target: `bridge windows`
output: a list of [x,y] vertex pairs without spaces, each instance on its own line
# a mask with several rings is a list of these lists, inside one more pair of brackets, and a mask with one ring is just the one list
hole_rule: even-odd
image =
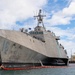
[[30,32],[30,34],[43,34],[43,32]]

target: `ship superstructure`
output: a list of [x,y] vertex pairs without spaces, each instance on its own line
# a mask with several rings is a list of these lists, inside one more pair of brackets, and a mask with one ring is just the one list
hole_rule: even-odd
[[[41,15],[41,10],[39,10],[39,12],[38,16],[33,16],[36,17],[37,17],[38,23],[36,27],[35,27],[33,31],[32,30],[28,33],[23,31],[25,30],[22,27],[21,31],[7,30],[0,29],[0,64],[24,64],[29,66],[30,65],[51,65],[61,63],[59,62],[66,64],[64,65],[68,65],[68,59],[66,50],[64,50],[64,47],[60,44],[59,44],[58,40],[61,39],[52,32],[48,30],[46,30],[46,29],[43,22],[43,17],[46,15]],[[39,25],[42,24],[42,26]]]

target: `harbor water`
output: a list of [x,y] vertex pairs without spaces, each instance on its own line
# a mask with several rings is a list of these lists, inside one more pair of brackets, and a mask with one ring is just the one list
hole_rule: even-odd
[[62,67],[56,68],[58,67],[54,68],[46,68],[38,69],[24,70],[18,70],[12,71],[14,70],[8,71],[0,70],[0,75],[75,75],[75,65],[73,64],[72,64],[67,67]]

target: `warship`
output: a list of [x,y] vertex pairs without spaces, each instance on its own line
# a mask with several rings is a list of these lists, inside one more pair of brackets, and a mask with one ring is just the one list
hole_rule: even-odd
[[39,12],[37,16],[33,16],[36,18],[37,18],[37,24],[35,28],[33,29],[35,30],[31,30],[28,32],[23,28],[20,29],[20,31],[12,30],[10,30],[0,29],[0,65],[19,65],[17,66],[21,65],[24,66],[22,65],[29,66],[34,66],[32,65],[36,66],[41,65],[39,66],[48,65],[61,64],[59,63],[63,64],[64,63],[66,65],[68,65],[68,58],[67,53],[63,46],[57,41],[60,40],[59,36],[57,36],[52,32],[50,30],[46,30],[46,29],[43,22],[43,17],[44,17],[46,16],[41,14],[41,10],[39,10]]

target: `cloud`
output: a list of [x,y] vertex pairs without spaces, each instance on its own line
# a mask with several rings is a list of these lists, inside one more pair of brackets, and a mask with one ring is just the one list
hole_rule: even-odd
[[69,6],[69,7],[64,8],[62,11],[62,13],[66,16],[71,16],[75,15],[75,10],[74,5],[75,7],[75,1],[72,1]]
[[75,16],[75,0],[71,0],[73,1],[69,1],[71,2],[69,6],[64,8],[63,9],[58,11],[58,12],[53,13],[52,17],[50,18],[52,19],[47,19],[47,22],[52,26],[59,25],[63,24],[61,25],[65,25],[70,24],[70,21],[73,20],[73,16]]
[[56,35],[61,36],[62,39],[65,35],[67,38],[67,40],[73,40],[74,42],[75,36],[75,27],[73,28],[68,28],[64,30],[60,28],[56,27],[50,27],[46,28],[49,29],[55,33]]
[[8,29],[9,27],[9,29],[13,27],[15,25],[16,21],[20,21],[28,19],[28,18],[33,16],[35,14],[33,12],[39,9],[40,8],[42,8],[47,2],[47,0],[37,0],[39,1],[35,0],[0,0],[0,28],[6,29],[7,28]]

